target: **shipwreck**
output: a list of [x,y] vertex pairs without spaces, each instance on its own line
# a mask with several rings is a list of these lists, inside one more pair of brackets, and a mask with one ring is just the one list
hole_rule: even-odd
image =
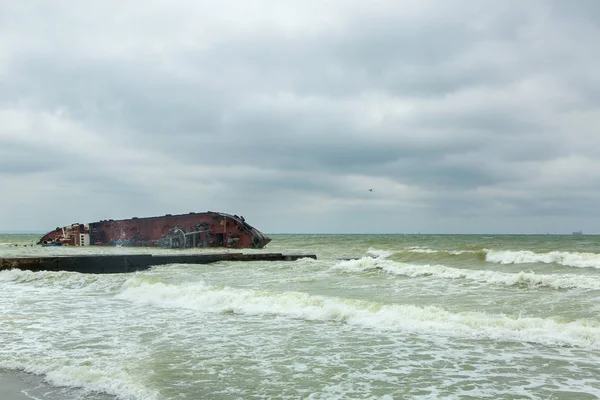
[[140,246],[174,248],[209,248],[213,247],[236,248],[262,248],[271,241],[269,237],[247,223],[243,216],[232,215],[224,213],[208,211],[199,213],[194,212],[176,215],[167,214],[163,216],[125,219],[116,221],[112,219],[83,224],[77,223],[48,232],[37,243],[44,246]]

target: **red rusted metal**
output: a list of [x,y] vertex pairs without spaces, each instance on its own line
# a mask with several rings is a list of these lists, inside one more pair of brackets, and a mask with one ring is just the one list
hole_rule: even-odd
[[269,237],[246,223],[243,217],[222,213],[210,212],[160,216],[119,220],[106,220],[85,224],[78,223],[63,227],[59,227],[43,236],[37,244],[48,246],[59,245],[78,246],[101,245],[152,246],[174,248],[207,247],[252,248],[262,248],[271,241]]

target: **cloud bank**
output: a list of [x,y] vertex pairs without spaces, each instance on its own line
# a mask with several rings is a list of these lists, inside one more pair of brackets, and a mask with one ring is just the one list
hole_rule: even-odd
[[600,80],[595,40],[599,33],[600,6],[597,2],[495,1],[317,1],[129,1],[108,1],[4,2],[0,10],[0,230],[44,230],[74,222],[210,210],[241,214],[264,232],[402,233],[407,232],[465,233],[567,233],[577,229],[599,233],[600,167]]

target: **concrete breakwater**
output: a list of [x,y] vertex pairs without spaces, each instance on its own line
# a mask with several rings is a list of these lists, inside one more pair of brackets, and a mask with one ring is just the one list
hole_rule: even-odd
[[303,258],[317,259],[316,255],[287,255],[279,253],[257,253],[253,254],[237,253],[215,253],[211,254],[153,255],[147,254],[109,255],[83,255],[39,257],[18,257],[0,258],[0,270],[16,269],[34,271],[64,271],[99,274],[106,273],[122,273],[133,272],[146,269],[156,265],[175,264],[205,264],[226,261],[293,261]]

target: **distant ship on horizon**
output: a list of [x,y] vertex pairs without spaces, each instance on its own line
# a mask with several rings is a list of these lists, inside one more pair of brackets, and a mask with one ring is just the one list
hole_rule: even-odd
[[583,234],[584,233],[580,230],[578,231],[576,231],[572,232],[572,235],[578,236],[582,236]]

